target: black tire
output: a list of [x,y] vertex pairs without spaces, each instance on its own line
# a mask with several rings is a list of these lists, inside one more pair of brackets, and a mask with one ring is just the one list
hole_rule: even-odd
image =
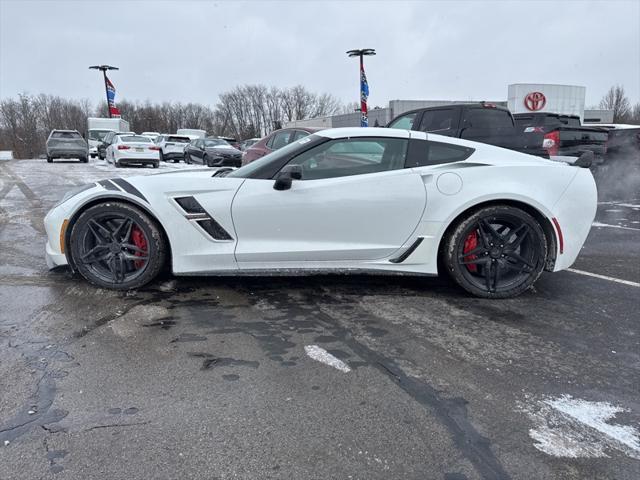
[[[72,260],[77,270],[87,281],[99,287],[122,290],[138,288],[152,281],[164,266],[167,253],[166,241],[157,223],[144,212],[134,206],[120,202],[106,201],[89,208],[83,212],[73,226],[71,231],[69,249]],[[144,235],[144,244],[136,243],[135,234]],[[147,246],[144,251],[140,245]],[[106,234],[111,231],[111,238]],[[139,255],[141,260],[135,260]]]
[[184,160],[185,164],[191,164],[190,156],[186,155],[184,155]]
[[205,165],[208,167],[213,167],[213,162],[209,159],[207,155],[204,155],[203,160],[203,165]]
[[159,162],[160,160],[162,162],[166,160],[164,160],[164,156],[162,150],[160,150],[159,155]]
[[88,157],[84,157],[79,160],[83,163],[88,163]]
[[114,160],[114,164],[116,168],[121,168],[122,166],[120,162],[118,160]]
[[156,162],[152,164],[153,168],[159,168],[159,162]]
[[49,163],[53,163],[53,161],[52,157],[48,156],[47,157],[47,162]]
[[495,205],[480,209],[459,220],[449,231],[444,240],[442,256],[444,265],[452,279],[464,289],[476,296],[484,298],[508,298],[517,296],[531,287],[540,276],[544,268],[547,255],[547,245],[545,233],[536,219],[521,209],[506,205]]

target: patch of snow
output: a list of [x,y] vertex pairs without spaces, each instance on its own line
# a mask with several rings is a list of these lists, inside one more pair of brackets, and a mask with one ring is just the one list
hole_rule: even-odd
[[593,222],[592,225],[594,227],[600,227],[615,228],[629,230],[636,231],[640,231],[640,229],[639,228],[635,228],[623,226],[607,224],[598,222]]
[[308,345],[304,347],[307,355],[312,359],[330,366],[345,373],[351,372],[351,368],[347,364],[317,345]]
[[604,402],[595,402],[574,398],[568,394],[555,398],[546,398],[540,401],[533,407],[524,407],[535,426],[529,430],[530,437],[535,441],[534,447],[543,452],[556,457],[588,458],[609,457],[608,452],[617,451],[635,459],[640,459],[640,433],[633,426],[610,423],[616,414],[629,410]]

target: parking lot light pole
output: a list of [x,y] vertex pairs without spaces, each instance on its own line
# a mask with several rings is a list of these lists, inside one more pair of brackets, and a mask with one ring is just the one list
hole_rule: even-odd
[[361,127],[368,127],[368,119],[367,100],[369,93],[368,83],[365,75],[363,57],[366,56],[376,55],[375,49],[367,48],[365,49],[360,49],[350,50],[346,52],[349,57],[359,57],[360,71],[360,93],[361,115]]
[[94,66],[90,66],[89,69],[94,69],[102,71],[104,80],[105,90],[106,95],[107,103],[109,118],[112,118],[111,110],[109,107],[109,101],[108,86],[107,88],[108,82],[106,72],[108,70],[119,70],[119,68],[114,66],[106,65],[96,65]]

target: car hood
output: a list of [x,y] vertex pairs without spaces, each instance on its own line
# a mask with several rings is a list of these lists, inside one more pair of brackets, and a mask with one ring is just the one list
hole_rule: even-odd
[[236,155],[241,154],[241,151],[237,150],[237,149],[230,146],[217,146],[213,147],[207,147],[205,148],[206,152],[210,153],[227,154]]

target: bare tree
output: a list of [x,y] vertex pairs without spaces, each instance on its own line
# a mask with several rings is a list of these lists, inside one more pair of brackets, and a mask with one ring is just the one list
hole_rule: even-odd
[[624,87],[617,85],[611,87],[607,93],[600,102],[600,108],[602,109],[613,110],[614,114],[614,123],[625,123],[631,112],[630,103],[627,97],[626,98]]

